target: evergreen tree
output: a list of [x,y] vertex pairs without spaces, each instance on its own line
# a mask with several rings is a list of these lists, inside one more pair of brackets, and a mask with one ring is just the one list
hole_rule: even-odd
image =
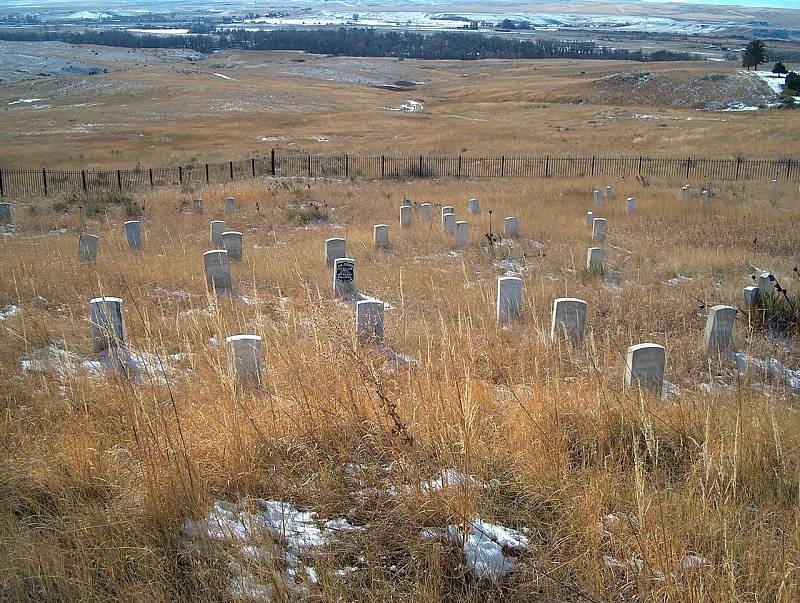
[[784,63],[780,61],[778,61],[779,62],[776,62],[774,68],[773,66],[772,72],[776,74],[785,74],[789,73]]
[[748,43],[742,58],[742,66],[749,70],[751,66],[757,69],[758,65],[765,63],[767,59],[765,43],[761,40],[755,39]]
[[789,72],[786,77],[785,85],[785,89],[793,91],[796,94],[800,94],[800,74],[793,72]]

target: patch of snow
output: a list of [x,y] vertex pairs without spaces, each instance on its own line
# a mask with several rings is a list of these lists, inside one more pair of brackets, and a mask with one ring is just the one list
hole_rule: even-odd
[[678,274],[673,278],[668,280],[667,283],[670,287],[675,287],[679,285],[686,284],[693,282],[693,278],[689,277],[679,274]]
[[749,72],[745,70],[744,73],[751,73],[756,77],[766,83],[775,95],[781,95],[785,86],[785,75],[779,74],[775,74],[770,71],[755,71]]
[[227,80],[233,81],[237,81],[235,79],[223,74],[217,73],[213,73],[214,76]]
[[694,555],[687,555],[682,558],[679,565],[682,572],[697,570],[710,565],[710,562],[706,558]]
[[84,10],[73,13],[65,17],[66,20],[96,20],[110,18],[110,15],[105,13],[99,12],[88,11]]
[[10,107],[11,106],[19,104],[28,104],[41,101],[45,99],[39,98],[31,98],[29,99],[18,99],[18,100],[7,103]]
[[746,105],[740,102],[735,102],[737,103],[733,103],[726,108],[721,110],[724,112],[741,112],[758,111],[760,107]]
[[420,483],[420,490],[424,493],[431,493],[441,491],[445,489],[452,488],[466,487],[471,488],[483,488],[486,486],[471,475],[467,475],[453,468],[449,468],[442,471],[436,476],[430,480],[426,481]]
[[18,306],[14,305],[10,305],[1,310],[0,311],[0,322],[20,315],[21,314],[21,310]]
[[414,100],[407,100],[396,107],[385,107],[386,110],[397,112],[404,112],[411,113],[422,112],[424,109],[424,105],[422,102]]
[[787,386],[792,392],[796,392],[800,391],[800,369],[796,370],[788,367],[775,358],[764,360],[751,356],[744,352],[733,352],[732,357],[741,376],[745,375],[750,368],[776,381],[785,382]]
[[[318,586],[320,582],[319,571],[302,559],[319,553],[323,547],[331,543],[337,533],[364,529],[352,526],[344,517],[326,522],[324,531],[316,524],[316,513],[299,510],[287,502],[258,499],[244,499],[237,504],[217,500],[207,515],[201,520],[185,520],[182,529],[184,537],[195,544],[205,541],[224,545],[213,549],[218,556],[228,555],[228,567],[232,575],[227,594],[236,599],[273,601],[275,597],[274,587],[271,582],[261,582],[230,554],[230,548],[238,552],[240,557],[263,565],[273,559],[282,562],[285,567],[282,576],[284,582],[297,596],[308,597],[311,593],[309,586]],[[332,573],[342,580],[358,569],[350,566]],[[265,536],[274,541],[274,546],[264,546]],[[303,577],[308,584],[298,583]]]
[[500,525],[484,522],[477,516],[468,527],[466,539],[460,525],[449,525],[447,529],[450,541],[463,549],[464,559],[466,565],[477,579],[486,578],[495,581],[501,577],[507,576],[513,569],[514,561],[505,555],[504,551],[517,553],[527,550],[529,542],[527,537],[520,532]]

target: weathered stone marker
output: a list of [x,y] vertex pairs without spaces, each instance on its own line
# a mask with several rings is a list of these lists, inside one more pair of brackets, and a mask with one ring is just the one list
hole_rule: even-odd
[[710,194],[708,190],[707,189],[703,189],[701,194],[702,202],[705,204],[709,203],[710,199]]
[[222,234],[222,246],[228,253],[228,258],[234,260],[241,260],[243,253],[243,236],[241,232],[233,231],[227,231]]
[[587,258],[587,269],[591,272],[603,272],[604,268],[603,269],[604,249],[602,248],[594,247],[588,249]]
[[586,214],[586,222],[587,228],[592,229],[593,226],[594,212],[590,211],[589,210]]
[[595,241],[604,241],[606,237],[607,220],[604,218],[593,218],[592,239]]
[[455,224],[455,245],[459,247],[465,247],[468,243],[468,223],[465,221],[457,221]]
[[229,361],[229,366],[237,382],[241,384],[250,384],[261,385],[263,362],[261,351],[261,337],[254,335],[236,335],[225,338]]
[[407,207],[411,208],[412,207],[412,203],[411,200],[407,199],[403,199],[401,203],[401,207]]
[[606,189],[605,194],[606,192],[606,199],[612,199],[613,195],[613,187],[611,186],[607,186]]
[[571,339],[573,343],[578,344],[583,340],[585,329],[588,303],[583,300],[575,298],[559,298],[554,300],[552,313],[551,330],[551,339],[555,340],[563,338],[567,338]]
[[733,333],[733,327],[737,311],[734,307],[722,305],[718,305],[710,308],[705,330],[705,342],[706,350],[709,355],[715,355],[719,353],[727,351],[730,347]]
[[195,214],[203,215],[204,211],[204,200],[202,199],[196,199],[194,200],[193,201],[193,210]]
[[400,211],[400,227],[406,229],[411,228],[412,224],[412,208],[409,204],[408,206],[401,206]]
[[432,221],[432,205],[429,203],[424,203],[420,205],[420,215],[422,220],[427,221]]
[[372,341],[373,342],[382,342],[384,337],[384,303],[378,300],[365,300],[356,302],[356,333],[358,338]]
[[758,278],[758,287],[762,295],[771,295],[774,289],[776,280],[773,274],[769,272],[762,272]]
[[518,237],[518,223],[516,217],[511,216],[505,218],[504,225],[504,236],[507,238],[513,238]]
[[625,383],[629,386],[640,386],[645,389],[660,393],[663,387],[665,367],[665,350],[663,346],[649,343],[631,346],[627,349]]
[[682,190],[683,198],[685,200],[689,200],[691,192],[691,188],[689,185],[685,185]]
[[375,247],[383,249],[389,246],[389,226],[385,224],[378,224],[374,226],[374,235],[373,235]]
[[481,212],[479,200],[474,198],[469,200],[469,213],[472,215],[479,215]]
[[451,206],[443,206],[441,209],[441,212],[442,220],[446,214],[455,214],[454,208]]
[[635,198],[631,197],[629,197],[626,201],[626,210],[627,214],[631,215],[635,214],[636,210],[636,203]]
[[346,257],[346,240],[342,238],[330,238],[325,240],[324,253],[326,264],[333,265],[334,261],[337,259]]
[[515,277],[498,277],[497,306],[496,310],[498,323],[503,327],[514,321],[520,320],[522,315],[523,301],[523,282],[521,278]]
[[225,231],[226,226],[225,221],[221,221],[217,220],[210,223],[210,234],[211,244],[220,247],[222,246],[222,236]]
[[593,201],[596,206],[600,207],[602,204],[602,195],[600,191],[596,189],[593,193]]
[[755,286],[749,286],[744,288],[743,293],[743,303],[745,307],[748,311],[752,310],[757,307],[759,301],[760,291],[759,287]]
[[99,237],[95,235],[84,233],[79,236],[78,253],[78,260],[81,262],[95,262],[97,258],[99,245]]
[[112,297],[93,298],[90,302],[90,327],[93,349],[96,353],[124,346],[123,311],[122,298]]
[[204,266],[207,284],[218,294],[231,290],[231,277],[227,250],[222,249],[208,251],[203,254]]
[[7,202],[2,202],[4,203],[0,203],[0,222],[10,222],[12,218],[11,209],[11,204]]
[[141,226],[139,221],[132,220],[124,223],[126,239],[130,248],[137,249],[141,249],[142,245]]
[[455,235],[455,214],[452,213],[442,214],[442,228],[444,232],[450,235]]
[[235,215],[236,211],[236,204],[235,199],[231,197],[224,198],[224,213],[228,215]]
[[355,273],[356,265],[355,260],[348,258],[339,258],[334,261],[333,268],[333,291],[335,296],[342,296],[354,293],[356,292],[356,284]]

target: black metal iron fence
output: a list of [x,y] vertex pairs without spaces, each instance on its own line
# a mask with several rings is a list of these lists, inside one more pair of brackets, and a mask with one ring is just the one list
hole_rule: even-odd
[[288,177],[366,179],[458,178],[636,177],[682,180],[765,180],[800,181],[800,161],[795,159],[697,158],[609,157],[559,157],[553,156],[525,157],[514,156],[488,157],[458,156],[370,156],[291,154],[273,150],[269,156],[215,164],[196,164],[167,168],[139,168],[132,170],[18,170],[0,169],[0,197],[28,197],[112,191],[132,192],[171,186],[190,186],[195,182],[214,184],[264,177]]

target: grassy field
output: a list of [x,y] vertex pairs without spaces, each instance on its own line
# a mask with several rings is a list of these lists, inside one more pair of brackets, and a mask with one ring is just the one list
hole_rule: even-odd
[[[681,199],[679,182],[509,180],[369,183],[278,181],[206,189],[206,215],[180,213],[189,192],[158,191],[133,199],[84,199],[53,209],[48,201],[14,204],[14,225],[0,244],[0,443],[0,600],[285,600],[796,601],[800,596],[800,436],[797,326],[764,326],[758,315],[738,315],[733,344],[748,358],[746,371],[727,357],[707,357],[701,342],[709,305],[741,305],[742,290],[757,270],[771,269],[797,305],[799,209],[795,187],[736,183],[712,186],[712,203]],[[357,288],[388,303],[385,348],[373,348],[355,340],[353,306],[333,298],[322,243],[342,235],[357,266]],[[98,370],[89,337],[88,300],[101,294],[124,298],[127,345],[142,365],[136,378],[126,381]],[[208,295],[201,263],[212,218],[244,233],[245,258],[233,266],[234,299]],[[655,342],[668,350],[664,397],[622,385],[627,346]],[[403,197],[454,207],[469,224],[470,246],[456,251],[437,223],[421,223],[416,206],[413,229],[400,231],[397,210]],[[266,378],[261,391],[238,386],[228,371],[223,339],[244,332],[262,336]],[[582,347],[549,340],[551,301],[562,296],[579,297],[589,302],[587,337]],[[586,249],[593,245],[584,220],[593,188],[608,184],[617,191],[599,212],[609,221],[604,275],[585,271]],[[483,545],[513,572],[504,577],[478,579],[458,540],[473,534],[479,519],[520,532],[498,532]],[[501,330],[495,320],[496,280],[508,272],[524,278],[523,322]],[[445,148],[468,135],[415,125],[405,142]],[[261,500],[284,502],[278,531],[247,527]],[[490,212],[493,233],[507,214],[519,217],[520,238],[488,250]],[[77,235],[84,230],[102,237],[97,264],[77,263]],[[142,209],[144,251],[128,250],[121,224]],[[393,115],[375,141],[417,120],[446,120],[442,115]],[[737,115],[713,132],[722,142],[742,120],[777,128],[771,117]],[[372,225],[390,224],[391,251],[373,249]],[[522,123],[504,123],[519,132],[520,149],[545,144]],[[494,120],[509,119],[520,100],[485,108]],[[222,217],[222,199],[231,194],[239,204],[237,216]],[[652,123],[615,134],[656,138]],[[586,107],[578,107],[560,112],[561,119],[585,119]],[[469,198],[480,198],[483,214],[467,216]],[[681,132],[687,141],[706,125],[690,122]],[[96,158],[114,142],[99,142],[85,151]],[[624,198],[637,198],[637,214],[626,215]],[[320,540],[298,545],[296,530]],[[477,122],[476,140],[492,126]]]
[[[769,91],[764,83],[741,72],[737,64],[708,62],[647,64],[605,61],[407,61],[314,56],[299,53],[227,51],[197,63],[151,51],[59,46],[56,51],[108,69],[108,73],[87,77],[59,77],[4,85],[0,93],[0,165],[7,168],[126,168],[224,161],[268,154],[271,148],[302,152],[366,154],[583,155],[587,154],[732,157],[741,155],[772,158],[798,156],[798,138],[786,135],[786,124],[794,112],[783,110],[748,112],[699,111],[735,100],[745,106],[759,105]],[[422,103],[423,111],[412,113],[397,110],[410,99]],[[404,90],[386,90],[400,81]]]

